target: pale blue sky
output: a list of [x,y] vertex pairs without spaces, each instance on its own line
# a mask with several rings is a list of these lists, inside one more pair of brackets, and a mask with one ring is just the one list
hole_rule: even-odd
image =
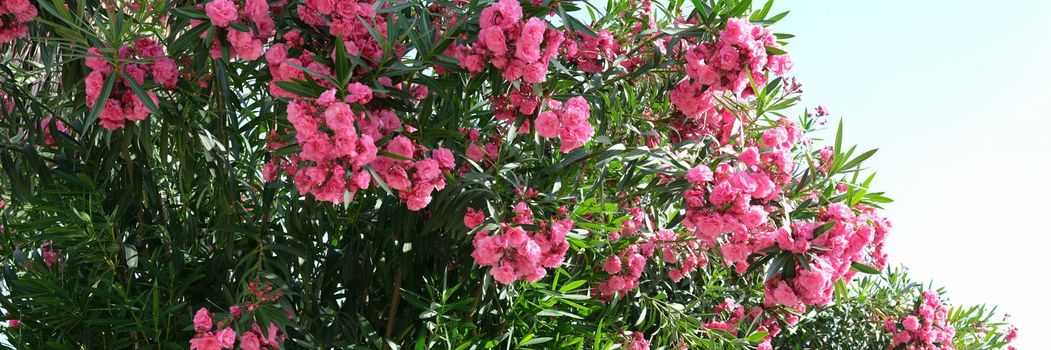
[[1046,349],[1051,305],[1046,300],[1051,259],[1047,204],[1051,189],[1045,181],[1051,180],[1051,112],[1051,74],[1047,68],[1051,55],[1051,0],[999,1],[946,0],[886,1],[780,0],[775,7],[791,10],[791,14],[773,29],[796,35],[787,48],[796,63],[792,72],[803,84],[805,106],[827,105],[835,118],[845,118],[845,141],[880,150],[868,165],[878,173],[873,186],[895,199],[886,212],[893,222],[888,251],[892,264],[904,264],[912,270],[913,277],[947,287],[952,303],[997,303],[1021,330],[1016,345],[1021,349]]

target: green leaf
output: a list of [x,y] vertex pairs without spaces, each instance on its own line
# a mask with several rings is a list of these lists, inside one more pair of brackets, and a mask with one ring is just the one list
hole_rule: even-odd
[[825,223],[818,227],[813,230],[813,238],[816,238],[815,239],[819,237],[832,228],[836,225],[836,221],[831,221],[833,222],[829,222]]
[[781,253],[776,255],[767,267],[766,273],[764,281],[769,281],[775,277],[782,269],[788,262],[789,259],[791,259],[791,254],[787,253]]
[[530,340],[521,343],[520,346],[526,346],[540,344],[553,340],[553,338],[549,337],[535,337],[537,338],[528,339]]
[[840,119],[837,129],[834,146],[834,154],[838,157],[841,153],[842,146],[843,128],[843,121],[844,120]]
[[[350,81],[350,63],[343,40],[338,38],[335,40],[336,46],[334,50],[335,54],[334,61],[336,72],[336,80],[344,85]],[[345,88],[341,86],[340,88]]]
[[584,280],[576,280],[563,285],[559,290],[559,292],[564,293],[574,290],[579,287],[583,285],[588,281]]
[[874,268],[867,265],[856,262],[851,263],[851,269],[867,274],[879,275],[880,271]]
[[782,55],[787,54],[787,52],[781,48],[769,46],[766,46],[765,48],[768,54],[771,55]]
[[129,77],[125,77],[124,81],[128,83],[129,86],[133,92],[140,100],[150,111],[152,113],[156,113],[158,109],[156,105],[146,92],[142,88],[133,78]]
[[769,333],[770,332],[762,331],[756,331],[748,336],[746,339],[747,342],[752,343],[758,343],[762,341]]
[[581,319],[583,318],[575,314],[555,309],[544,309],[537,313],[537,316],[543,316],[564,317],[568,317],[576,319]]
[[309,98],[318,98],[323,92],[306,84],[304,81],[298,80],[292,81],[276,81],[275,83],[282,89],[297,96]]
[[205,12],[201,10],[195,8],[189,7],[184,8],[174,8],[170,10],[174,14],[179,17],[190,19],[208,20],[209,18]]

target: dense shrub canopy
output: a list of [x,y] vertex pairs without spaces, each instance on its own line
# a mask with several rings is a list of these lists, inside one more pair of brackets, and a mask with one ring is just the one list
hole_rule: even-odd
[[[791,77],[790,34],[776,33],[772,4],[735,0],[608,1],[236,0],[182,1],[0,0],[0,143],[3,294],[7,341],[16,348],[94,349],[109,348],[275,349],[280,348],[467,348],[990,349],[1005,347],[1015,334],[987,308],[951,308],[937,290],[909,281],[902,272],[886,270],[884,242],[892,225],[879,211],[891,199],[872,188],[873,177],[862,164],[875,153],[844,145],[842,123],[831,122],[827,109],[798,106],[803,86]],[[836,125],[835,140],[817,140],[815,131]]]

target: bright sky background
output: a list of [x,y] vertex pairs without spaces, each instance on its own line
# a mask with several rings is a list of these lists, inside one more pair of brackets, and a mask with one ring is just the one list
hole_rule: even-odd
[[1015,344],[1020,349],[1041,349],[1048,345],[1051,305],[1046,301],[1051,260],[1051,231],[1046,223],[1051,174],[1051,69],[1051,1],[905,0],[778,0],[775,7],[792,11],[786,19],[774,26],[775,31],[795,34],[787,48],[796,63],[792,72],[803,84],[805,106],[826,105],[834,118],[845,118],[845,143],[858,143],[860,148],[881,149],[868,163],[878,173],[873,185],[896,200],[885,211],[895,225],[888,239],[891,264],[910,267],[912,278],[946,287],[953,304],[997,304],[1021,330]]

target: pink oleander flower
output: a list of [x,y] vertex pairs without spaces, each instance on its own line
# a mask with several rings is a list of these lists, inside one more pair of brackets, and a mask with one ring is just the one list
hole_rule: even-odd
[[485,219],[484,213],[481,211],[477,211],[473,208],[468,208],[464,217],[464,223],[467,228],[472,229],[480,225]]
[[44,243],[41,247],[41,254],[45,264],[48,269],[53,269],[57,263],[61,260],[62,256],[58,251],[53,248],[51,241]]
[[177,65],[175,61],[166,57],[161,57],[156,59],[152,67],[152,74],[157,82],[169,89],[174,88],[177,82],[179,73]]
[[590,116],[590,109],[585,98],[578,96],[570,99],[564,104],[552,100],[548,100],[549,111],[542,112],[537,118],[536,127],[538,135],[548,138],[558,137],[561,142],[560,151],[566,153],[582,146],[594,135],[594,130],[588,120]]
[[577,67],[586,72],[593,73],[597,73],[609,68],[616,58],[624,53],[619,43],[608,30],[602,29],[597,31],[597,37],[582,33],[575,33],[571,34],[572,40],[566,40],[565,48],[567,61],[576,63]]
[[714,179],[712,171],[704,165],[692,168],[687,171],[686,176],[687,181],[695,184],[712,181]]
[[[256,38],[249,32],[243,32],[235,29],[227,30],[227,39],[231,45],[233,55],[247,61],[253,61],[262,55],[263,45],[262,41]],[[224,1],[222,0],[213,0],[213,4],[216,1]]]
[[920,327],[918,319],[914,316],[911,315],[902,320],[902,325],[905,330],[910,331],[915,331]]
[[216,336],[220,347],[226,349],[232,349],[236,338],[236,333],[231,327],[226,327],[218,332]]
[[91,70],[99,72],[101,74],[107,74],[112,72],[113,68],[111,64],[103,57],[101,51],[97,48],[91,48],[87,50],[87,54],[85,58],[85,63]]
[[[113,73],[111,64],[102,58],[100,49],[90,48],[84,62],[93,70],[86,76],[85,84],[86,102],[87,106],[93,108],[100,100],[105,103],[99,115],[99,124],[110,131],[122,128],[129,122],[143,121],[151,112],[146,103],[133,91],[131,81],[141,85],[149,76],[159,84],[172,88],[177,81],[178,69],[174,61],[164,56],[164,48],[155,39],[145,38],[133,41],[133,45],[124,45],[118,49],[118,61],[128,61],[117,64],[123,68],[124,76],[130,80],[119,79],[107,96],[99,96],[107,76]],[[159,100],[153,91],[145,91],[146,96],[154,106],[159,106]],[[147,61],[140,64],[136,61]]]
[[240,338],[240,343],[241,349],[246,350],[260,350],[262,347],[262,343],[259,336],[253,332],[243,332]]
[[535,122],[537,134],[546,138],[553,138],[558,136],[561,125],[557,115],[553,112],[549,111],[545,111],[540,113]]
[[7,326],[10,328],[15,328],[19,327],[21,323],[20,320],[16,319],[9,319],[7,322]]
[[28,36],[28,28],[27,23],[31,22],[38,14],[37,9],[29,0],[4,0],[0,2],[0,44],[5,44],[19,38]]
[[193,322],[194,328],[196,332],[201,333],[209,331],[212,327],[212,319],[211,315],[206,308],[201,307],[196,313],[194,317]]
[[205,11],[210,20],[213,25],[224,28],[237,19],[238,15],[238,9],[236,4],[230,0],[212,0],[205,5]]
[[367,86],[357,82],[355,82],[348,85],[347,89],[348,91],[346,99],[346,102],[350,103],[354,103],[358,104],[363,105],[369,102],[373,96],[373,91]]

